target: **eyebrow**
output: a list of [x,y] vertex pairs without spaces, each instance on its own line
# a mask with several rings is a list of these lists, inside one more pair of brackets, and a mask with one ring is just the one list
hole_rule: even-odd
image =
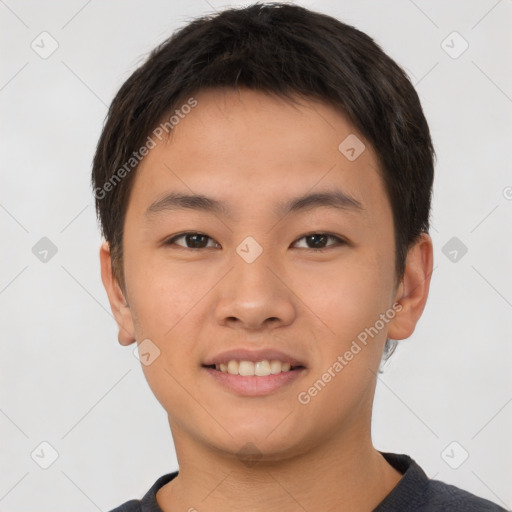
[[[334,190],[307,194],[277,204],[273,211],[275,215],[282,216],[301,211],[307,211],[315,208],[326,207],[346,211],[352,211],[357,212],[365,209],[363,205],[360,201],[348,194],[339,190]],[[149,218],[159,213],[168,211],[189,210],[202,211],[208,213],[218,214],[229,218],[233,218],[233,214],[227,203],[204,195],[197,194],[185,194],[177,192],[171,192],[156,200],[146,209],[145,216]]]

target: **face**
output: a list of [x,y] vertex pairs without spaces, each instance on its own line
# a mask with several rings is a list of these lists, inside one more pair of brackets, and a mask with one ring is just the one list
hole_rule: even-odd
[[[342,115],[325,104],[308,100],[296,105],[256,91],[214,91],[197,93],[197,106],[174,127],[170,140],[152,149],[137,171],[126,215],[124,235],[124,271],[128,306],[115,312],[126,343],[144,340],[147,364],[142,366],[151,389],[168,414],[174,437],[234,455],[250,442],[261,456],[271,459],[304,452],[325,440],[345,435],[368,436],[375,380],[385,340],[402,313],[392,307],[402,291],[395,284],[395,252],[392,213],[373,149]],[[177,199],[177,194],[208,197],[204,200]],[[249,375],[224,373],[229,362],[230,371]],[[104,273],[110,263],[104,259]]]

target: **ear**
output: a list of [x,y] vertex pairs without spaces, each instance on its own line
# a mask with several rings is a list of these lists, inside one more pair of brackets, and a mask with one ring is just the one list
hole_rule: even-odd
[[402,309],[398,312],[391,322],[388,332],[388,337],[397,340],[405,339],[411,336],[420,317],[424,309],[427,300],[433,268],[433,253],[432,240],[428,234],[422,234],[417,242],[409,249],[406,260],[406,264],[404,274],[396,292],[395,302],[400,304]]
[[112,260],[108,242],[103,242],[100,248],[100,253],[101,276],[103,284],[107,293],[111,309],[119,329],[118,336],[119,343],[122,345],[129,345],[136,341],[133,319],[130,308],[125,298],[122,290],[119,284],[113,274],[112,265]]

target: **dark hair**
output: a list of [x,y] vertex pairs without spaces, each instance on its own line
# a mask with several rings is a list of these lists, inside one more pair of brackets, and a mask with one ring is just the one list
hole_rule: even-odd
[[124,220],[136,167],[141,158],[139,151],[159,124],[195,93],[206,88],[246,88],[274,94],[289,100],[299,96],[323,101],[343,113],[375,150],[393,213],[395,235],[397,280],[402,277],[408,249],[424,231],[428,233],[434,161],[434,152],[427,123],[416,91],[402,69],[366,34],[330,16],[295,5],[280,3],[257,3],[244,8],[229,9],[193,20],[152,51],[146,61],[126,81],[112,102],[94,158],[92,180],[103,235],[110,245],[115,276],[124,290],[122,247]]

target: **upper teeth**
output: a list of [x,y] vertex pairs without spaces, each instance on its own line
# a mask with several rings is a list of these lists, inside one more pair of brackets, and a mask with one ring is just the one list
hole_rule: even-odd
[[276,374],[290,371],[291,366],[289,362],[282,362],[278,360],[263,360],[255,363],[255,362],[243,360],[239,361],[235,360],[230,360],[229,362],[217,364],[215,365],[216,369],[228,374],[247,376],[267,376],[271,374]]

